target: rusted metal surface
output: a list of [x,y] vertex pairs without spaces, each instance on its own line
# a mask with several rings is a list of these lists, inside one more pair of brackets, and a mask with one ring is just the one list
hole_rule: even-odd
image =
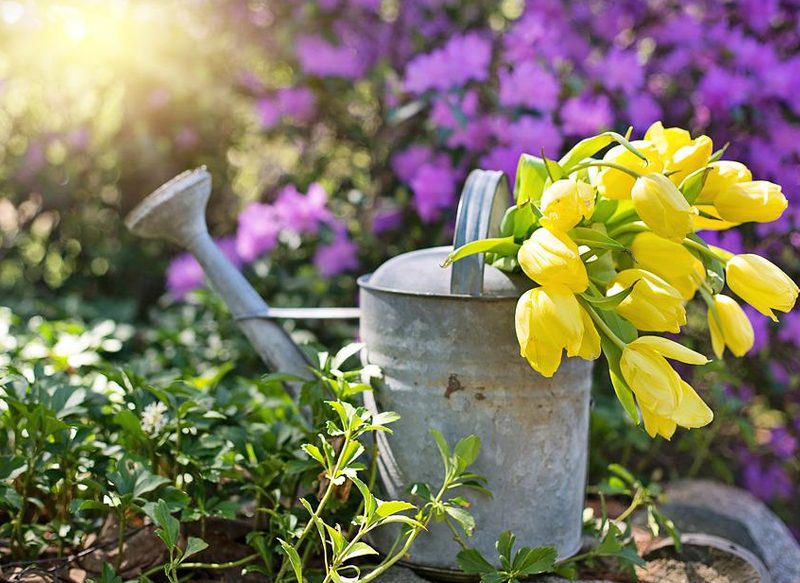
[[[428,428],[439,429],[451,443],[472,432],[482,439],[482,450],[474,469],[487,477],[494,498],[471,494],[478,529],[470,542],[487,556],[496,556],[494,544],[501,531],[511,529],[523,546],[555,545],[563,558],[577,552],[581,543],[581,523],[586,475],[591,363],[569,358],[551,380],[535,373],[520,356],[513,323],[516,298],[471,298],[416,295],[388,292],[369,287],[369,279],[362,279],[360,302],[362,313],[360,334],[368,349],[368,360],[384,369],[384,380],[377,396],[381,408],[398,412],[401,416],[389,441],[391,455],[383,449],[380,466],[383,483],[391,497],[402,496],[405,485],[418,481],[440,484],[442,477],[441,460]],[[454,558],[460,549],[445,525],[437,524],[411,552],[410,563],[443,571],[457,568]]]

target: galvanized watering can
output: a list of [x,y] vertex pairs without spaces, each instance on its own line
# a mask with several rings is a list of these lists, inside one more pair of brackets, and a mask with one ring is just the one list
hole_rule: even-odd
[[[531,283],[484,264],[483,254],[459,260],[448,271],[439,267],[451,247],[425,249],[397,256],[360,279],[360,309],[271,309],[215,245],[206,228],[205,210],[211,189],[210,174],[203,168],[179,175],[146,198],[127,218],[128,229],[141,236],[169,240],[191,251],[263,360],[273,369],[308,377],[308,364],[302,352],[272,318],[336,318],[360,316],[360,335],[365,344],[369,362],[381,366],[385,378],[377,397],[381,408],[396,411],[402,416],[391,439],[380,439],[379,470],[388,497],[403,498],[405,486],[416,481],[440,483],[442,470],[438,452],[428,430],[439,429],[451,443],[470,433],[480,436],[483,446],[474,471],[487,477],[494,497],[471,496],[478,529],[469,542],[486,556],[495,557],[494,543],[502,530],[511,529],[524,546],[554,545],[563,559],[577,552],[581,545],[581,523],[586,477],[591,363],[569,358],[552,379],[541,378],[520,356],[514,330],[514,315],[517,298]],[[495,234],[510,196],[502,173],[476,170],[469,176],[458,208],[454,246]],[[455,576],[458,546],[445,524],[434,524],[412,549],[408,561],[413,568],[439,576]],[[366,405],[376,407],[375,400],[368,396]]]

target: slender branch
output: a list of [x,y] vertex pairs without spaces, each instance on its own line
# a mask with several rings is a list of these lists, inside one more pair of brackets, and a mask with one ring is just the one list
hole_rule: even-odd
[[[215,570],[222,570],[242,566],[255,560],[260,556],[256,553],[246,556],[237,560],[224,563],[182,563],[175,566],[175,569],[192,569]],[[149,577],[162,570],[165,565],[158,565],[141,574],[142,577]]]
[[682,242],[684,246],[695,250],[725,265],[728,263],[728,259],[721,256],[709,248],[688,238],[684,238]]
[[601,331],[618,347],[623,351],[628,345],[616,335],[605,322],[596,312],[593,307],[586,302],[581,298],[580,300],[592,319]]
[[[336,463],[333,468],[328,474],[329,483],[323,496],[314,512],[304,528],[294,546],[298,549],[311,530],[330,498],[335,488],[334,482],[338,475],[341,463],[351,439],[349,430],[346,434],[339,454]],[[289,565],[288,557],[284,556],[279,570],[275,578],[276,583],[280,582]]]
[[615,239],[618,235],[630,232],[637,232],[635,233],[651,231],[651,229],[644,224],[639,222],[633,222],[624,224],[612,230],[608,234],[608,236]]

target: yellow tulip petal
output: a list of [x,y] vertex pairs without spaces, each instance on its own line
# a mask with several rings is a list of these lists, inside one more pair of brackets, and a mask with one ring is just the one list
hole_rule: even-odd
[[680,241],[693,230],[692,219],[696,211],[672,182],[665,176],[661,174],[649,174],[637,178],[631,192],[634,207],[641,218],[654,233],[670,240]]
[[758,311],[776,321],[776,317],[772,310],[787,312],[794,307],[800,290],[795,282],[779,268],[771,262],[764,258],[753,254],[742,254],[735,256],[729,260],[726,266],[726,282],[732,291]]
[[[722,294],[717,294],[714,298],[714,303],[722,325],[720,330],[715,319],[709,312],[709,324],[712,334],[712,347],[720,358],[726,345],[735,356],[741,357],[751,349],[754,343],[754,332],[751,322],[739,304],[731,298]],[[715,344],[715,331],[719,336],[717,343],[721,340],[722,345]]]
[[681,398],[680,403],[671,418],[680,426],[688,428],[697,428],[702,427],[708,424],[713,420],[714,416],[713,412],[689,384],[682,380],[680,381]]
[[595,325],[587,311],[581,307],[580,309],[583,322],[584,330],[580,347],[577,353],[578,356],[586,360],[595,360],[600,356],[601,348],[600,337]]
[[641,336],[632,342],[631,345],[648,347],[667,358],[694,365],[702,365],[710,362],[705,356],[678,343],[663,337],[655,336]]
[[707,316],[707,320],[712,343],[712,348],[717,358],[722,358],[725,346],[725,341],[721,330],[711,310],[709,308]]
[[633,391],[641,405],[656,413],[663,415],[669,415],[676,407],[680,396],[678,383],[680,378],[665,359],[653,349],[632,343],[623,350],[620,362],[620,368],[624,379]]
[[671,419],[657,414],[644,407],[640,407],[645,429],[650,436],[653,437],[660,435],[668,440],[673,436],[677,426],[675,422]]

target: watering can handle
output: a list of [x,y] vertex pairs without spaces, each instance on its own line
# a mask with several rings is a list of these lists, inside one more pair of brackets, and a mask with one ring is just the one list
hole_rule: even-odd
[[[462,192],[457,213],[453,245],[455,250],[470,242],[498,235],[503,216],[510,202],[510,195],[506,178],[501,171],[473,170],[469,175]],[[477,296],[481,295],[483,290],[485,254],[481,253],[465,257],[452,264],[450,292],[454,294]]]

